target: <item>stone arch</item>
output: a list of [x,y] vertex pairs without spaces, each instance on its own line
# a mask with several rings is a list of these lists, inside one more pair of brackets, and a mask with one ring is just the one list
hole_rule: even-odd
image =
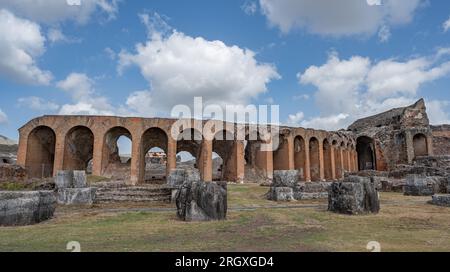
[[141,165],[140,169],[142,169],[140,175],[140,180],[143,180],[145,182],[151,182],[162,183],[166,180],[167,166],[168,138],[167,133],[162,129],[157,127],[153,127],[148,129],[142,134],[141,141],[141,157],[140,161]]
[[132,143],[132,136],[131,132],[127,129],[121,126],[117,126],[110,129],[105,133],[104,138],[104,143],[102,151],[102,175],[116,179],[123,180],[127,180],[130,178],[131,166],[131,153],[129,159],[121,158],[119,149],[118,142],[121,137],[127,137]]
[[423,133],[419,133],[413,136],[413,143],[414,155],[415,157],[424,156],[428,156],[428,143],[426,135],[422,134]]
[[93,159],[94,135],[91,129],[85,126],[75,126],[69,130],[65,137],[64,152],[63,166],[63,170],[87,170],[89,162]]
[[[235,179],[237,175],[235,167],[237,163],[236,158],[233,153],[233,148],[235,144],[234,136],[230,131],[223,130],[216,133],[213,140],[212,145],[212,160],[213,158],[212,166],[213,180],[219,180],[230,181]],[[217,156],[213,156],[215,152]]]
[[311,137],[309,141],[309,145],[310,163],[311,180],[314,181],[320,181],[321,177],[320,176],[320,159],[319,140],[315,137]]
[[374,139],[366,136],[361,136],[357,138],[357,142],[356,149],[358,157],[358,169],[359,171],[368,170],[376,170],[375,144]]
[[56,135],[53,129],[47,126],[38,126],[31,131],[28,137],[27,142],[27,150],[25,166],[28,172],[29,177],[34,178],[45,178],[53,176],[54,163],[55,155]]
[[306,144],[304,138],[299,135],[295,137],[294,142],[294,163],[295,169],[299,171],[299,176],[300,180],[305,181],[306,179]]
[[332,180],[333,178],[332,171],[332,147],[329,142],[328,139],[324,139],[323,144],[323,150],[324,170],[324,178],[327,180]]
[[268,177],[269,171],[268,167],[267,156],[272,156],[271,152],[262,151],[261,149],[262,145],[266,143],[258,132],[252,130],[251,133],[246,134],[244,145],[244,149],[245,171],[244,169],[245,180],[248,182],[260,183],[261,181],[265,181]]
[[273,169],[276,170],[289,170],[289,146],[288,137],[289,137],[287,133],[280,133],[278,139],[277,143],[278,142],[277,146],[274,146],[272,154],[273,154]]

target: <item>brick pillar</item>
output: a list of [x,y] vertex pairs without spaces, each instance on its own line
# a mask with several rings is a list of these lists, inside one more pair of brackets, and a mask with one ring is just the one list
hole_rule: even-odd
[[106,162],[104,161],[105,157],[103,153],[104,153],[104,135],[102,134],[100,135],[94,135],[93,159],[93,166],[92,171],[93,175],[98,176],[102,176],[104,167],[106,166]]
[[168,138],[167,153],[167,158],[166,173],[167,178],[172,170],[176,169],[176,165],[177,145],[177,141],[171,137]]
[[53,171],[53,175],[56,176],[57,172],[61,170],[63,170],[64,160],[65,135],[57,134],[56,133],[55,153],[54,164]]
[[143,156],[142,152],[141,143],[141,139],[140,135],[132,135],[132,146],[131,163],[131,167],[130,182],[129,180],[130,185],[136,185],[136,184],[144,182],[145,169],[145,155]]
[[350,171],[352,171],[351,162],[351,150],[348,150],[347,153],[348,169]]
[[242,141],[235,141],[233,145],[230,157],[227,165],[227,169],[229,177],[232,181],[234,181],[238,183],[243,183],[245,176],[245,157],[244,142]]
[[26,136],[22,133],[20,133],[19,139],[19,143],[17,155],[17,164],[20,166],[24,167],[26,166],[26,162],[27,150],[28,137]]
[[199,166],[201,176],[203,181],[212,181],[212,142],[211,140],[203,139],[202,143],[200,156],[199,163],[198,168]]
[[287,139],[288,158],[288,169],[291,170],[295,170],[295,166],[294,143],[294,139],[292,135],[290,135]]
[[331,163],[331,172],[332,180],[335,180],[336,178],[336,167],[335,156],[335,152],[334,148],[335,149],[333,145],[330,145],[330,149]]
[[321,177],[319,177],[321,181],[325,180],[325,176],[324,161],[323,143],[323,141],[319,141],[319,166],[320,172],[319,170],[320,176]]
[[307,144],[305,141],[305,162],[304,173],[305,181],[307,182],[311,182],[311,175],[310,158],[310,154],[309,143],[309,139]]
[[344,159],[344,150],[341,146],[340,150],[341,164],[341,176],[344,177],[345,168]]

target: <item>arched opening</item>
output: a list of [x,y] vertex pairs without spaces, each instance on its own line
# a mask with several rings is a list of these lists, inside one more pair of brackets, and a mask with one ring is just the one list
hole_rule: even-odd
[[360,136],[362,137],[357,138],[357,144],[356,149],[358,156],[358,167],[359,171],[368,170],[376,170],[375,148],[374,141],[373,139],[365,136]]
[[212,165],[213,181],[230,181],[234,180],[237,175],[235,168],[231,167],[237,163],[235,159],[233,147],[234,147],[234,139],[233,134],[225,130],[223,130],[216,133],[213,140],[212,145]]
[[332,157],[331,159],[332,153],[331,148],[332,148],[328,140],[326,138],[323,142],[324,169],[324,175],[326,180],[332,180]]
[[224,177],[224,172],[223,161],[222,157],[217,153],[216,152],[212,152],[212,169],[213,181],[220,181],[224,180],[223,175]]
[[424,156],[428,156],[428,150],[427,141],[427,137],[423,134],[416,134],[413,138],[413,143],[414,153],[415,157]]
[[181,151],[177,153],[176,158],[176,168],[183,169],[191,169],[198,168],[197,164],[196,159],[190,152],[186,151]]
[[289,170],[289,151],[288,140],[286,135],[282,133],[280,133],[278,139],[278,141],[274,141],[273,154],[273,169],[276,170]]
[[311,180],[314,181],[320,181],[320,157],[319,142],[317,138],[313,137],[312,137],[309,142],[310,163]]
[[114,127],[107,132],[104,137],[103,156],[102,175],[117,180],[130,180],[131,164],[131,153],[132,137],[130,132],[126,128],[120,127]]
[[87,170],[89,163],[93,158],[94,135],[90,129],[84,126],[76,126],[70,130],[67,134],[65,138],[63,169],[66,170]]
[[341,154],[341,146],[337,141],[333,141],[333,145],[335,148],[334,156],[335,158],[335,174],[337,179],[339,179],[343,177],[342,161]]
[[28,172],[29,177],[34,178],[47,178],[53,176],[53,172],[55,153],[56,135],[54,131],[49,127],[45,126],[39,126],[32,130],[28,137],[26,159],[25,166]]
[[253,131],[249,134],[247,134],[244,143],[245,156],[244,154],[245,161],[245,181],[253,183],[260,183],[267,180],[268,176],[267,169],[267,154],[269,153],[262,150],[262,145],[265,143],[258,132]]
[[167,154],[168,138],[166,133],[162,129],[158,128],[150,128],[143,134],[142,138],[142,142],[141,163],[143,163],[143,170],[144,168],[142,179],[147,183],[154,183],[161,184],[165,183],[166,179],[167,167]]
[[4,158],[2,160],[3,165],[4,164],[9,164],[8,160]]
[[295,169],[298,170],[299,174],[299,179],[303,181],[307,180],[306,179],[305,175],[306,159],[306,147],[304,138],[300,136],[297,136],[294,140],[294,161]]

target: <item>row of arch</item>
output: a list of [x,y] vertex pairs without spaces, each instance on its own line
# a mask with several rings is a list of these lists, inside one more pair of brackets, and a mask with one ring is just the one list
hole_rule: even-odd
[[[274,170],[299,170],[300,179],[307,181],[332,180],[342,178],[346,171],[369,170],[377,170],[377,146],[372,138],[365,136],[358,137],[355,141],[329,133],[322,133],[318,136],[312,134],[302,135],[280,132],[280,145],[273,151],[262,151],[260,147],[265,143],[258,134],[256,138],[246,134],[245,141],[228,140],[233,138],[228,131],[224,130],[217,133],[212,140],[206,140],[197,129],[185,129],[176,140],[172,140],[164,129],[157,127],[151,127],[139,134],[134,134],[125,126],[114,126],[100,133],[89,125],[78,125],[69,128],[63,132],[54,130],[51,125],[40,124],[21,134],[18,163],[25,166],[32,177],[51,177],[58,170],[85,170],[92,166],[95,175],[105,175],[109,166],[120,161],[120,156],[117,143],[119,138],[126,137],[132,142],[131,160],[123,163],[128,164],[128,178],[135,182],[146,181],[146,153],[156,148],[167,155],[166,173],[177,167],[176,156],[182,152],[189,153],[195,160],[195,165],[200,171],[204,179],[210,179],[234,181],[266,178],[270,179]],[[428,141],[426,135],[418,133],[413,136],[413,147],[415,156],[428,155]],[[220,157],[220,165],[212,164],[213,156]]]

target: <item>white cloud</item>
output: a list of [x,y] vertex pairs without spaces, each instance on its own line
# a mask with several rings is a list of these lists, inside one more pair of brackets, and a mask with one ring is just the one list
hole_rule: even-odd
[[74,102],[74,104],[68,104],[61,106],[59,114],[70,115],[114,115],[114,109],[106,97],[100,96],[97,94],[93,86],[95,82],[85,74],[79,73],[71,73],[66,79],[57,83],[57,87],[71,95]]
[[8,121],[7,115],[0,109],[0,124],[5,123]]
[[116,59],[117,55],[111,48],[108,47],[104,49],[105,54],[107,55],[109,59],[114,60]]
[[299,125],[302,120],[303,122],[305,116],[303,112],[299,112],[295,114],[290,114],[288,117],[288,121],[286,122],[290,125]]
[[5,8],[13,12],[18,15],[40,23],[53,24],[68,20],[74,21],[80,24],[84,24],[88,22],[91,16],[97,11],[101,12],[107,16],[107,19],[113,19],[117,15],[119,0],[82,0],[80,5],[68,5],[67,0],[0,0],[0,8]]
[[[354,56],[346,60],[341,60],[336,53],[330,54],[328,61],[321,66],[311,66],[303,73],[299,73],[298,77],[301,84],[310,84],[316,87],[315,100],[320,111],[320,115],[301,122],[301,125],[309,127],[333,129],[344,128],[357,119],[397,107],[407,106],[415,102],[418,98],[417,94],[423,84],[439,79],[450,74],[450,61],[443,59],[449,55],[443,53],[447,49],[439,49],[435,55],[427,57],[416,57],[403,61],[390,59],[374,62],[369,59],[358,56]],[[443,108],[448,104],[433,102],[429,107],[431,123],[439,122],[447,120],[447,115],[443,114]]]
[[149,91],[137,91],[132,93],[131,93],[127,99],[126,104],[131,112],[135,112],[136,113],[140,116],[149,117],[154,116],[155,112],[153,111],[152,102],[151,92]]
[[321,0],[260,0],[260,5],[263,13],[267,18],[270,24],[279,28],[283,33],[287,33],[293,29],[300,28],[316,34],[337,36],[350,35],[373,35],[382,25],[399,25],[408,23],[413,19],[415,11],[421,3],[421,0],[410,0],[406,1],[390,0],[384,0],[381,5],[369,5],[366,1],[360,0],[341,0],[337,1]]
[[64,34],[61,29],[56,27],[53,27],[49,29],[47,35],[48,40],[52,43],[64,42],[65,43],[77,43],[81,42],[81,39],[69,37]]
[[18,99],[18,105],[22,107],[27,107],[33,110],[38,111],[55,111],[59,109],[59,105],[53,102],[44,100],[44,99],[38,97],[32,96],[30,97],[23,97]]
[[208,41],[201,37],[193,38],[175,30],[166,35],[155,30],[150,17],[140,16],[152,32],[146,44],[137,44],[135,54],[122,51],[119,55],[119,64],[118,69],[120,73],[124,68],[135,65],[139,67],[143,75],[151,85],[150,99],[152,106],[158,110],[165,111],[178,104],[192,104],[194,96],[202,96],[205,104],[215,103],[220,105],[233,104],[247,104],[250,100],[267,91],[267,84],[274,79],[280,78],[274,66],[258,62],[253,51],[235,46],[229,46],[220,41]]
[[31,21],[19,18],[7,10],[0,9],[0,74],[7,78],[21,83],[39,85],[48,85],[52,79],[52,75],[49,71],[41,70],[37,65],[37,58],[43,54],[45,50],[45,38],[41,33],[40,26]]
[[450,101],[444,101],[432,100],[430,101],[426,101],[427,109],[427,113],[430,120],[430,123],[438,125],[439,124],[450,124]]
[[378,33],[378,37],[380,41],[381,42],[383,43],[388,42],[391,36],[391,32],[389,27],[385,25],[381,26]]
[[450,17],[448,20],[443,23],[443,26],[444,32],[448,32],[446,31],[450,30]]
[[255,14],[258,8],[257,3],[255,1],[251,1],[247,0],[248,1],[245,1],[241,8],[247,15],[251,15]]
[[297,95],[293,96],[293,100],[307,100],[311,97],[307,94],[300,94],[302,95]]

